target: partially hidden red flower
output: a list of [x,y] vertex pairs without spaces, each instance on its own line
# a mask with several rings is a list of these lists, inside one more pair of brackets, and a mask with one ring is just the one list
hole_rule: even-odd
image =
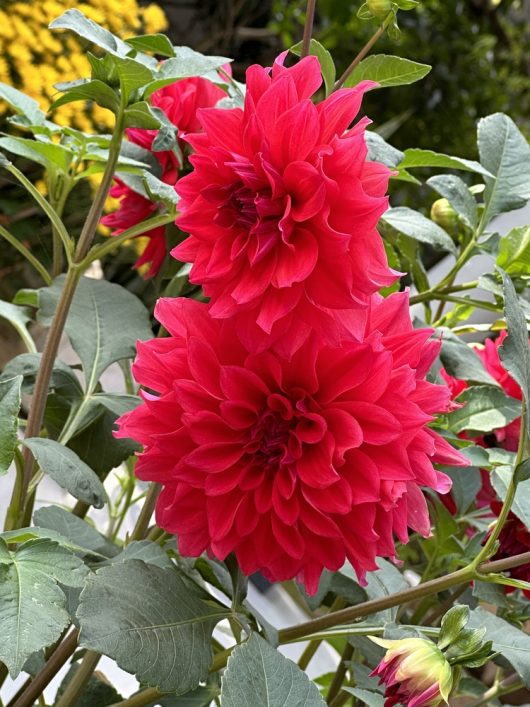
[[[155,91],[150,98],[151,104],[161,109],[178,129],[179,139],[184,138],[188,133],[199,131],[201,127],[197,119],[197,112],[199,108],[212,106],[226,95],[223,90],[206,79],[196,77],[181,80]],[[127,229],[156,214],[160,205],[140,195],[117,178],[110,192],[110,196],[121,201],[119,208],[101,219],[102,224],[112,229],[112,235],[119,235]],[[161,171],[160,179],[165,183],[174,186],[177,182],[182,165],[174,151],[153,151],[152,144],[159,131],[131,128],[126,131],[128,139],[132,142],[151,151],[160,165]],[[135,269],[150,264],[145,277],[150,277],[157,274],[165,259],[167,250],[164,225],[146,232],[140,235],[149,239],[144,251],[134,265]]]
[[397,274],[388,267],[384,248],[375,226],[388,204],[386,192],[390,171],[380,163],[368,161],[364,134],[368,119],[363,119],[348,130],[360,107],[363,93],[376,84],[367,80],[352,88],[338,90],[316,105],[310,99],[322,83],[318,59],[310,55],[290,68],[283,67],[284,53],[275,62],[271,70],[255,65],[248,68],[244,109],[202,109],[197,115],[204,132],[187,137],[195,152],[190,159],[195,170],[178,182],[177,191],[180,196],[178,226],[191,235],[171,252],[176,259],[193,263],[189,280],[202,285],[211,302],[210,314],[215,318],[237,317],[238,333],[255,352],[273,346],[290,356],[312,331],[329,340],[337,340],[343,326],[342,316],[366,307],[371,294],[395,281]]
[[386,686],[384,707],[393,707],[399,703],[408,707],[436,707],[440,705],[447,704],[453,683],[452,668],[438,647],[431,641],[421,638],[409,638],[398,640],[385,640],[370,636],[370,640],[387,649],[385,656],[370,675],[379,678],[379,683]]
[[[499,535],[499,546],[497,551],[492,560],[497,560],[509,558],[519,554],[525,553],[530,551],[530,533],[523,522],[511,511]],[[511,568],[508,572],[509,576],[515,579],[530,582],[530,563]],[[491,508],[496,518],[501,513],[502,503],[496,500],[491,503]],[[507,594],[513,592],[515,588],[505,584],[504,589]],[[530,590],[523,590],[526,597],[530,599]]]
[[180,553],[190,557],[206,552],[220,559],[234,553],[244,574],[260,571],[273,582],[298,577],[313,594],[323,569],[338,570],[348,558],[362,581],[366,572],[377,569],[376,556],[394,557],[394,537],[406,543],[409,527],[425,536],[430,533],[430,521],[421,485],[446,493],[450,487],[450,478],[433,468],[433,463],[465,465],[467,460],[428,426],[435,412],[447,410],[449,389],[424,380],[440,345],[429,340],[431,329],[412,330],[406,293],[397,293],[385,299],[374,295],[363,315],[363,340],[347,339],[338,348],[309,338],[289,360],[268,351],[253,353],[238,339],[233,319],[212,319],[205,304],[186,299],[160,299],[155,313],[171,337],[139,343],[133,374],[144,388],[142,405],[119,419],[119,436],[133,438],[145,446],[135,469],[138,477],[164,484],[156,509],[157,524],[177,536]]

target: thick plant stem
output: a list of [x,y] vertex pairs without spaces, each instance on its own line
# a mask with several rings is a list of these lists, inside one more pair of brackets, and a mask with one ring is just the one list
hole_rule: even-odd
[[[298,666],[303,670],[305,670],[314,656],[322,642],[322,639],[315,638],[308,643],[298,661]],[[344,597],[338,596],[334,601],[329,609],[329,613],[332,613],[345,607],[347,602]]]
[[334,613],[325,615],[298,625],[285,628],[279,631],[279,643],[287,643],[341,624],[349,623],[374,613],[434,594],[460,584],[469,582],[480,575],[504,571],[530,562],[530,551],[506,559],[484,563],[476,569],[471,565],[443,577],[437,578],[391,595],[361,603]]
[[138,540],[142,540],[146,537],[150,521],[154,510],[155,504],[162,487],[162,485],[158,483],[150,483],[148,491],[142,509],[138,518],[134,529],[130,537],[130,541]]
[[347,670],[347,664],[351,659],[353,655],[353,646],[348,641],[345,646],[328,692],[326,701],[328,705],[331,705],[341,690]]
[[98,653],[93,651],[87,651],[71,680],[68,684],[65,690],[59,699],[55,704],[55,707],[69,707],[74,704],[89,680],[98,663],[102,656]]
[[143,707],[152,703],[164,695],[155,688],[147,688],[138,692],[127,699],[114,704],[112,707]]
[[386,29],[393,19],[393,13],[391,12],[385,19],[382,24],[363,47],[344,72],[336,82],[333,89],[335,91],[341,88],[358,65],[369,52],[386,30]]
[[482,705],[486,705],[498,697],[508,694],[525,686],[517,673],[514,673],[500,682],[496,682],[488,690],[484,692],[482,696],[474,702],[470,703],[468,707],[481,707]]
[[57,648],[41,671],[23,692],[20,696],[16,696],[6,707],[31,707],[49,683],[74,652],[77,646],[78,631],[74,629],[67,637]]
[[302,58],[308,55],[310,46],[312,32],[315,12],[316,0],[307,0],[306,14],[302,46],[300,57]]
[[[53,320],[48,334],[37,377],[26,429],[25,438],[37,436],[42,426],[49,384],[55,360],[70,308],[83,268],[80,264],[86,255],[94,237],[103,209],[104,204],[112,181],[119,155],[123,132],[123,111],[116,117],[116,124],[109,151],[109,158],[100,184],[86,219],[75,251],[74,260],[70,265]],[[26,498],[34,467],[33,457],[29,449],[24,448],[24,470],[21,491],[21,516],[26,511]]]

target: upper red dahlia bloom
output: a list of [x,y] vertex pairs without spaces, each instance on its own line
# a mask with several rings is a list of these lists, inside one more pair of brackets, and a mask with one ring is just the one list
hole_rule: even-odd
[[260,570],[271,580],[285,580],[296,576],[314,593],[323,569],[338,570],[348,558],[361,579],[367,571],[376,570],[375,557],[394,555],[394,535],[405,543],[409,527],[427,536],[431,528],[421,485],[445,492],[450,488],[450,479],[433,468],[433,462],[462,465],[468,462],[427,425],[435,412],[448,409],[449,389],[423,380],[437,353],[438,344],[429,340],[431,330],[412,330],[408,309],[408,294],[400,293],[385,299],[375,296],[365,311],[362,342],[350,339],[337,348],[309,338],[288,361],[268,351],[253,353],[238,339],[233,319],[213,319],[207,305],[186,299],[161,299],[155,314],[170,334],[170,338],[139,342],[134,371],[137,381],[153,392],[143,392],[144,404],[119,419],[119,436],[131,437],[146,447],[135,468],[138,477],[165,485],[156,505],[157,524],[177,536],[180,553],[194,557],[206,551],[221,559],[234,552],[245,575]]
[[290,355],[313,330],[332,341],[340,329],[341,311],[366,307],[370,295],[395,281],[397,274],[388,268],[382,241],[375,227],[387,205],[386,189],[390,172],[384,165],[366,161],[367,151],[363,134],[368,121],[362,119],[354,128],[346,130],[359,111],[363,93],[376,84],[366,81],[351,89],[340,89],[316,106],[310,99],[322,82],[317,58],[309,55],[292,68],[283,67],[284,53],[274,64],[272,71],[256,65],[249,67],[244,110],[207,109],[197,113],[204,132],[186,138],[196,153],[189,159],[195,170],[178,182],[177,190],[180,196],[178,227],[192,235],[171,252],[176,259],[193,263],[190,280],[201,285],[211,300],[211,315],[219,319],[237,315],[238,333],[255,352],[276,344]]
[[[197,109],[214,105],[226,95],[224,91],[206,79],[195,77],[181,80],[164,87],[153,93],[150,99],[152,105],[160,108],[178,129],[179,138],[183,138],[187,133],[199,131],[201,127],[197,118]],[[137,193],[117,178],[116,182],[110,191],[110,196],[120,200],[119,208],[101,219],[101,223],[114,230],[112,235],[118,235],[156,213],[160,206]],[[157,275],[166,255],[165,227],[161,226],[140,235],[150,238],[146,248],[134,265],[135,269],[150,262],[146,277]],[[182,166],[173,150],[153,152],[162,169],[161,180],[173,187],[176,183]],[[151,151],[153,142],[158,131],[132,128],[126,131],[129,140]]]

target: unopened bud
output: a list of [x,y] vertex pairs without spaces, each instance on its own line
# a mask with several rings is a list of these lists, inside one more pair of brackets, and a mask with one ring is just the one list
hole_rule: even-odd
[[433,221],[451,235],[455,235],[458,231],[459,223],[458,215],[447,199],[443,198],[437,200],[432,204],[430,216]]
[[389,14],[392,9],[392,4],[391,0],[367,0],[367,4],[368,8],[373,16],[380,19],[384,19]]

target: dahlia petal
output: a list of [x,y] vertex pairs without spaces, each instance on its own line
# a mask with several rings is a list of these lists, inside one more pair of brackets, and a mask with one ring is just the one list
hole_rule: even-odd
[[[291,214],[293,219],[300,222],[305,221],[313,217],[322,209],[326,196],[326,188],[322,176],[311,164],[301,161],[291,161],[287,166],[283,175],[285,185],[290,194],[292,201]],[[304,159],[299,157],[296,159]]]
[[242,447],[239,445],[215,443],[200,446],[192,451],[184,460],[187,464],[212,472],[221,472],[238,462],[244,453]]
[[216,143],[231,152],[238,154],[244,150],[241,141],[241,128],[243,113],[242,109],[236,108],[224,111],[213,108],[203,108],[198,111],[198,118],[204,131],[208,136],[211,141]]
[[279,519],[277,515],[272,514],[272,531],[279,545],[284,548],[288,555],[299,560],[303,557],[305,550],[305,543],[301,534],[294,525],[286,525]]
[[361,105],[363,94],[377,85],[374,81],[362,81],[353,88],[341,89],[335,91],[317,106],[321,118],[322,130],[320,138],[322,143],[327,142],[336,135],[342,135],[358,113]]
[[303,99],[311,97],[318,89],[322,83],[322,79],[319,61],[316,56],[308,56],[303,58],[296,64],[292,67],[286,69],[283,65],[284,59],[288,52],[283,52],[274,62],[272,73],[274,77],[288,74],[293,80],[297,90],[299,99]]
[[364,440],[367,444],[378,445],[382,445],[392,441],[400,435],[402,428],[400,423],[396,417],[383,408],[371,403],[356,401],[348,403],[348,412],[356,418],[362,428]]
[[303,455],[297,460],[297,471],[303,483],[315,488],[325,488],[332,484],[340,478],[333,466],[327,452],[322,449],[322,445],[311,445],[305,447]]
[[223,393],[228,399],[253,405],[260,406],[268,394],[269,390],[262,380],[253,372],[245,369],[239,366],[222,366],[220,374],[220,382]]
[[316,239],[312,233],[306,229],[297,227],[290,236],[290,243],[279,249],[275,270],[272,280],[274,288],[290,288],[294,283],[304,281],[314,270],[318,260],[319,249]]

